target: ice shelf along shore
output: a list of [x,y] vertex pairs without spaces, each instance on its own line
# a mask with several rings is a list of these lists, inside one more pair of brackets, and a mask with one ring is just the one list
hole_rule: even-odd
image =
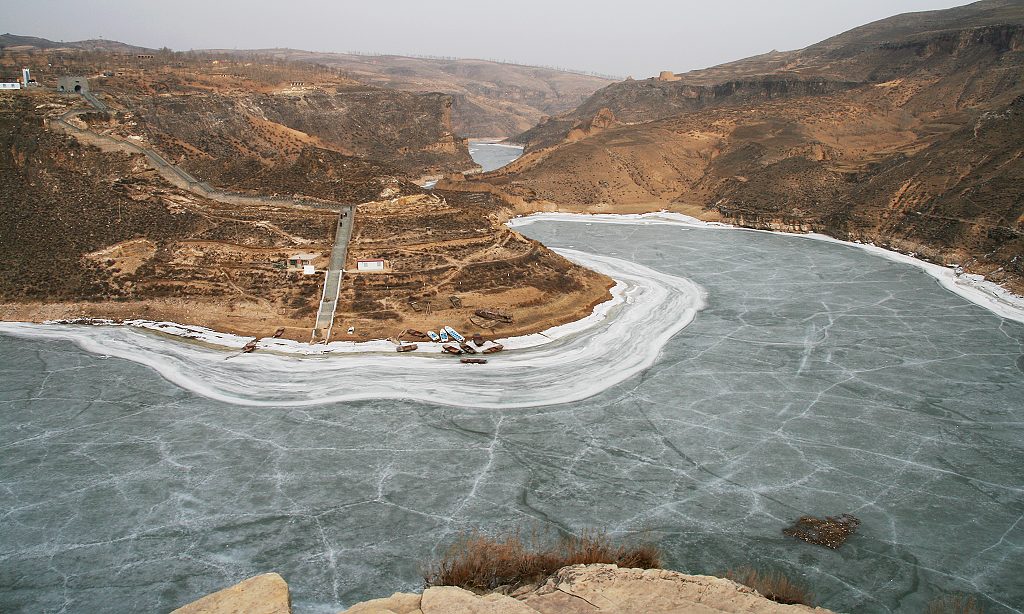
[[640,214],[590,214],[568,213],[539,213],[512,219],[508,225],[513,228],[520,228],[536,222],[568,221],[573,222],[615,224],[637,224],[642,225],[661,224],[700,228],[711,228],[747,232],[781,234],[856,247],[883,258],[920,268],[935,278],[945,288],[980,306],[990,310],[1001,317],[1024,323],[1024,297],[1015,295],[997,284],[986,280],[981,275],[961,274],[953,267],[946,267],[925,261],[915,257],[871,244],[846,241],[818,233],[778,233],[774,231],[742,228],[727,224],[703,221],[688,215],[663,211]]
[[[339,342],[317,346],[276,339],[261,339],[256,353],[236,355],[225,361],[225,349],[240,349],[248,338],[170,323],[131,321],[122,326],[0,323],[0,332],[18,336],[71,340],[90,352],[131,360],[149,366],[171,382],[200,395],[223,402],[255,406],[290,407],[366,399],[402,398],[458,406],[502,408],[541,406],[583,399],[625,380],[653,364],[665,343],[690,322],[704,303],[704,291],[688,279],[667,274],[625,260],[563,249],[561,255],[617,279],[612,299],[597,306],[589,317],[536,334],[499,340],[508,350],[488,364],[470,368],[440,353],[438,344],[420,343],[420,350],[396,355],[393,344],[385,340],[361,343]],[[220,348],[169,340],[149,330],[214,344]]]

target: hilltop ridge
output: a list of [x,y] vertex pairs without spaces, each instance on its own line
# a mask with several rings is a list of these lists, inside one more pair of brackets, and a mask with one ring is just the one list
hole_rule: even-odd
[[[285,62],[292,66],[327,67],[351,81],[379,88],[420,93],[441,93],[451,96],[453,132],[463,137],[508,137],[528,129],[545,117],[572,109],[597,90],[613,82],[613,78],[584,72],[479,59],[461,58],[440,58],[310,51],[285,48],[244,49],[206,49],[188,53],[246,60]],[[110,40],[96,39],[68,42],[57,42],[43,38],[6,33],[0,36],[0,48],[32,48],[44,50],[69,50],[140,54],[153,54],[165,51]]]

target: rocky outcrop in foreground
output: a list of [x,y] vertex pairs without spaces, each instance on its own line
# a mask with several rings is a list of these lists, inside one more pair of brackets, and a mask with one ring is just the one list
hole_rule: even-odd
[[[614,565],[597,564],[564,567],[539,586],[526,586],[507,595],[496,593],[481,595],[456,587],[429,587],[422,594],[396,593],[390,597],[359,603],[346,610],[345,614],[587,614],[595,612],[701,614],[756,612],[760,614],[798,614],[804,612],[831,613],[827,610],[799,605],[782,605],[764,598],[754,590],[726,579],[708,576],[695,576],[667,570],[621,569]],[[178,610],[172,614],[230,614],[238,612],[287,613],[288,592],[283,580],[276,574],[264,574],[208,596]]]
[[170,614],[290,614],[290,597],[288,585],[278,573],[267,573],[247,579],[235,585],[209,595],[175,610]]

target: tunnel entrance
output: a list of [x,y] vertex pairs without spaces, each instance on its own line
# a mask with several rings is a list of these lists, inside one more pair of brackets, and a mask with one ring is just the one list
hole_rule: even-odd
[[81,93],[82,88],[81,85],[76,84],[74,88],[74,91],[77,93]]

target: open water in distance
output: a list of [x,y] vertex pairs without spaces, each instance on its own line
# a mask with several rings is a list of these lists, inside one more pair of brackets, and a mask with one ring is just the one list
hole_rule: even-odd
[[469,152],[473,160],[483,168],[483,172],[487,172],[501,168],[522,156],[523,147],[483,141],[470,140],[469,147]]
[[[978,594],[986,612],[1020,612],[1024,593],[1024,325],[1001,319],[947,291],[921,271],[850,247],[782,235],[682,227],[542,222],[521,229],[545,244],[616,256],[698,282],[708,291],[708,307],[668,343],[654,367],[584,401],[533,409],[475,409],[408,401],[365,401],[296,408],[247,407],[216,402],[179,389],[140,364],[84,352],[71,342],[0,337],[0,612],[164,612],[256,573],[277,570],[290,582],[296,612],[332,612],[360,600],[419,588],[420,565],[468,529],[494,531],[538,525],[570,531],[599,526],[625,536],[641,530],[665,550],[669,568],[711,574],[744,565],[781,570],[810,586],[823,606],[842,612],[920,612],[932,598],[951,591]],[[838,552],[785,538],[780,530],[800,514],[830,515],[853,512],[864,524]]]

